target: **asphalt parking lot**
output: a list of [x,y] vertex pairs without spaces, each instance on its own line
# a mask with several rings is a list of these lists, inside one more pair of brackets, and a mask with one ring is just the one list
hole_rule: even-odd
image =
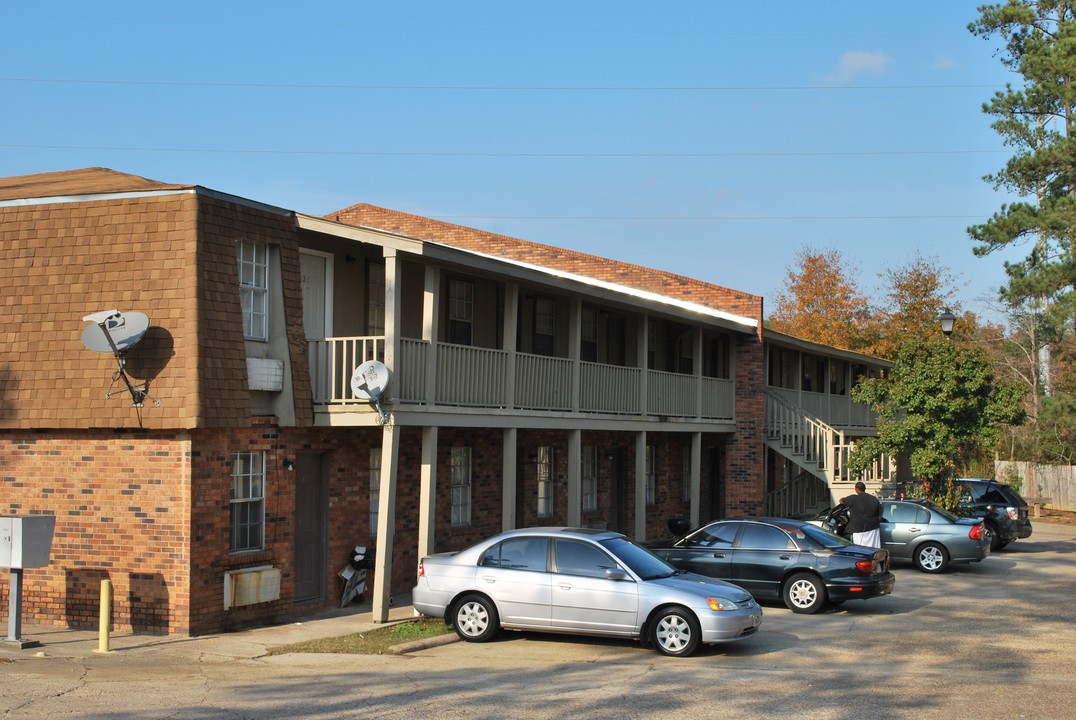
[[[691,658],[671,659],[631,642],[508,633],[490,644],[451,643],[398,656],[264,655],[265,648],[309,636],[349,632],[362,618],[350,616],[207,638],[117,638],[117,650],[106,655],[89,651],[86,638],[54,629],[41,631],[41,652],[0,650],[0,715],[6,718],[567,718],[801,717],[808,718],[1073,718],[1076,621],[1076,527],[1039,522],[1031,539],[1017,542],[979,564],[958,566],[941,576],[925,575],[907,566],[896,566],[897,583],[893,596],[852,602],[817,616],[794,615],[780,605],[768,604],[762,630],[740,643],[704,648]],[[398,618],[410,609],[394,608]]]

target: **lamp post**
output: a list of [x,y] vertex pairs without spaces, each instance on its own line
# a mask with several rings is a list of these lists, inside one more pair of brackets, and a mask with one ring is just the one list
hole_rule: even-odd
[[951,312],[949,308],[945,308],[938,318],[943,334],[948,338],[952,334],[956,320],[956,316]]

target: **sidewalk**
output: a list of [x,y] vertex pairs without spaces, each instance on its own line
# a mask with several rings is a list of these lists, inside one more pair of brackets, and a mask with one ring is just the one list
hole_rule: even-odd
[[192,637],[113,632],[107,639],[108,653],[97,652],[101,646],[98,630],[69,629],[55,626],[22,624],[21,641],[37,641],[38,646],[23,648],[5,641],[7,636],[6,616],[3,625],[3,635],[0,639],[0,666],[11,661],[33,658],[84,659],[120,659],[140,663],[200,661],[213,657],[222,661],[257,658],[265,655],[270,647],[322,638],[339,636],[382,628],[389,624],[408,620],[416,616],[411,604],[391,606],[387,623],[374,622],[370,601],[346,608],[332,610],[285,624]]

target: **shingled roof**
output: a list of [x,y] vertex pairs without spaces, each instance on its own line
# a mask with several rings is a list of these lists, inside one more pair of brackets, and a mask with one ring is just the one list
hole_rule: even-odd
[[189,189],[196,186],[168,184],[100,167],[0,178],[0,201],[101,194]]
[[367,204],[360,203],[327,215],[325,219],[368,228],[398,233],[419,239],[432,241],[463,249],[570,273],[665,296],[757,320],[761,329],[764,298],[668,272],[449,223]]

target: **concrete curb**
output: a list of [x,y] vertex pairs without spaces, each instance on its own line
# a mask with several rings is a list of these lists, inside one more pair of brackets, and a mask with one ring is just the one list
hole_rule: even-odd
[[421,650],[444,645],[459,641],[459,637],[454,632],[446,634],[400,644],[391,646],[387,648],[387,652],[391,654],[400,655]]

